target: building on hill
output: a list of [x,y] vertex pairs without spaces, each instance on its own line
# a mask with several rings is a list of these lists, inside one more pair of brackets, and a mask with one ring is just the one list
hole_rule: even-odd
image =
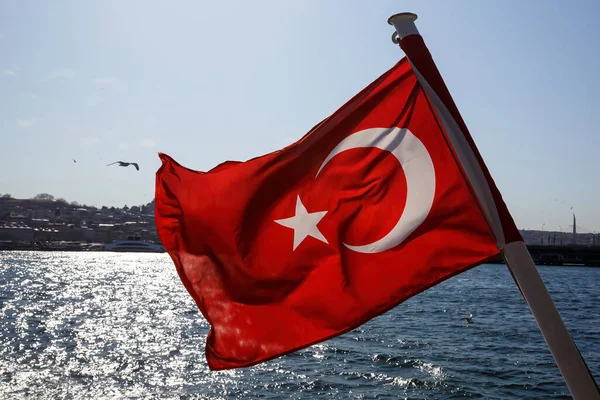
[[8,204],[12,207],[20,207],[24,209],[33,209],[46,208],[55,209],[57,205],[57,202],[53,200],[39,199],[9,199]]
[[0,197],[0,214],[5,213],[9,211],[9,198]]
[[28,243],[32,243],[34,240],[34,229],[30,227],[24,226],[20,226],[8,225],[6,226],[0,226],[0,241],[24,242]]

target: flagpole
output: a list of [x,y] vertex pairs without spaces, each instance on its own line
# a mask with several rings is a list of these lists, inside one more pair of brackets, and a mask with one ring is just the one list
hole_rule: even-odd
[[496,239],[497,244],[516,283],[529,306],[572,396],[576,400],[600,399],[600,392],[591,374],[563,322],[541,278],[533,261],[504,204],[499,199],[499,192],[490,189],[491,178],[478,154],[454,103],[420,35],[414,22],[418,17],[412,13],[400,13],[389,18],[388,23],[397,29],[392,36],[393,43],[399,43],[406,54],[421,84],[429,97],[448,136],[453,148],[477,199],[488,224]]

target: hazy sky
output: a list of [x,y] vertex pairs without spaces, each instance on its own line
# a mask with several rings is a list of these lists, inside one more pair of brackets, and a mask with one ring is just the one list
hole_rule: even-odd
[[[404,56],[390,40],[393,29],[385,22],[394,12],[411,11],[419,14],[418,26],[486,162],[520,228],[570,229],[572,206],[581,230],[600,230],[600,123],[600,48],[600,1],[382,1],[118,1],[2,1],[0,7],[0,192],[27,198],[41,192],[93,205],[145,204],[153,198],[155,171],[160,165],[156,152],[164,151],[189,168],[206,170],[227,159],[244,160],[287,146]],[[138,161],[142,170],[104,166],[115,160]]]

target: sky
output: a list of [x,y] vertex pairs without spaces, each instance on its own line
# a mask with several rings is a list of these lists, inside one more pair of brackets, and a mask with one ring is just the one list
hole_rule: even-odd
[[[599,161],[600,57],[600,3],[596,0],[569,2],[559,0],[447,1],[319,1],[151,1],[147,0],[87,2],[58,0],[51,2],[4,0],[0,2],[0,192],[26,199],[43,192],[93,206],[146,204],[153,199],[155,173],[160,165],[157,152],[165,152],[187,167],[204,171],[226,160],[246,160],[290,145],[405,55],[390,39],[394,29],[385,22],[390,15],[408,10],[420,15],[416,23],[477,145],[519,228],[569,231],[575,211],[579,231],[600,231],[600,165]],[[140,170],[105,165],[118,160],[139,162]]]

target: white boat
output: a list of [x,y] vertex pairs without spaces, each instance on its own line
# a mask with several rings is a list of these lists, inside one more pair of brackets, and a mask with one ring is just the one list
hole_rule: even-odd
[[125,252],[147,252],[162,253],[166,251],[163,246],[159,244],[154,243],[153,241],[136,239],[128,239],[126,240],[116,240],[109,244],[104,244],[102,248],[104,251]]

